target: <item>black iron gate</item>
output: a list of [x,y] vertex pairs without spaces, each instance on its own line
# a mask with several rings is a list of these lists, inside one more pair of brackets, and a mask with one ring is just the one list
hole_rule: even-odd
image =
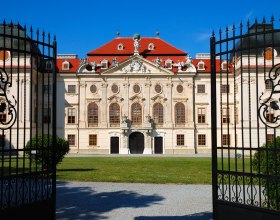
[[211,71],[212,139],[213,173],[213,211],[214,219],[240,219],[252,219],[256,220],[265,219],[273,220],[280,219],[280,134],[279,126],[280,122],[280,29],[277,29],[273,17],[269,23],[264,20],[260,24],[257,20],[250,25],[249,21],[246,25],[233,26],[219,31],[218,37],[213,33],[211,40]]
[[[56,41],[51,39],[50,34],[41,33],[30,28],[30,31],[18,24],[8,23],[4,22],[0,26],[0,164],[0,219],[55,219],[55,212],[56,176],[55,163],[45,163],[45,159],[51,157],[52,161],[54,160],[54,148],[56,139],[51,137],[56,135]],[[33,140],[33,148],[27,148],[28,141]]]

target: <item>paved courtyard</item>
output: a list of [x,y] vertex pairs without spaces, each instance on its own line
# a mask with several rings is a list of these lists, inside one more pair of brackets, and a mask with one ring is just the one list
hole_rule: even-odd
[[61,220],[80,219],[93,219],[138,220],[181,220],[185,219],[190,220],[212,220],[211,186],[207,185],[190,185],[160,184],[117,183],[67,182],[59,182],[57,184],[57,212],[56,217]]

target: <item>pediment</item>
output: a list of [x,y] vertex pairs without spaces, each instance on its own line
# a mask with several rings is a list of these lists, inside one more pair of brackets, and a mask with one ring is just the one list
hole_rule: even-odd
[[151,96],[151,100],[155,101],[158,100],[162,100],[166,101],[168,99],[159,94],[158,94],[156,95],[152,97]]
[[108,96],[108,100],[113,101],[111,100],[119,101],[117,100],[122,101],[123,101],[123,98],[120,97],[114,94],[115,95],[113,95],[109,97]]
[[102,75],[129,75],[127,74],[132,75],[136,74],[137,75],[141,74],[146,75],[156,74],[163,75],[171,75],[175,74],[171,71],[164,68],[159,65],[144,58],[138,55],[135,55],[119,64],[118,66],[115,66],[103,72]]
[[133,101],[135,100],[139,101],[143,101],[146,99],[141,97],[138,95],[134,95],[129,98],[129,99]]

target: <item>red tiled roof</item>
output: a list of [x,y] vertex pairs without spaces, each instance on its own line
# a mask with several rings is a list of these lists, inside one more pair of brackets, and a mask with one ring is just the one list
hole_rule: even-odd
[[[187,53],[173,46],[161,39],[160,38],[142,37],[139,42],[140,44],[139,53],[144,56],[147,55],[181,55],[186,56]],[[98,48],[87,53],[88,56],[103,55],[133,55],[134,53],[134,42],[132,37],[118,37]],[[149,50],[148,47],[150,43],[154,43],[154,50]],[[123,46],[123,50],[118,50],[118,45],[120,44],[124,45]]]
[[[81,60],[77,58],[73,59],[66,59],[68,58],[64,59],[64,58],[62,59],[57,59],[57,64],[58,72],[72,72],[76,73],[77,70],[80,65],[81,61]],[[64,61],[68,61],[70,65],[69,66],[69,70],[62,70],[62,64]]]

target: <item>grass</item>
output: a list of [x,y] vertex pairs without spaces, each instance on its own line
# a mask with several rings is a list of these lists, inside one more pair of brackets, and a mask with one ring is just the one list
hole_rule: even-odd
[[[81,158],[64,158],[63,162],[58,165],[57,174],[57,180],[80,181],[107,182],[153,183],[162,183],[169,184],[167,183],[184,184],[211,184],[212,171],[211,158],[165,157],[90,157],[88,158],[85,157]],[[232,168],[235,162],[231,160]],[[241,159],[237,162],[241,164]],[[249,164],[247,160],[245,164]]]
[[[62,163],[57,166],[57,180],[74,181],[108,182],[152,183],[158,183],[191,184],[211,184],[212,170],[211,158],[172,157],[138,157],[135,156],[131,157],[77,157],[73,158],[69,157],[64,158]],[[0,169],[1,176],[16,174],[35,172],[37,167],[32,162],[31,164],[27,157],[24,161],[22,158],[12,158],[11,162],[8,158],[4,160],[2,169]],[[244,159],[244,165],[242,159],[238,159],[236,164],[234,159],[230,159],[230,164],[227,158],[222,159],[218,158],[218,169],[228,170],[229,165],[231,170],[235,170],[242,171],[244,166],[245,171],[250,172],[250,163],[249,159]],[[39,163],[36,170],[41,171],[41,167]]]

